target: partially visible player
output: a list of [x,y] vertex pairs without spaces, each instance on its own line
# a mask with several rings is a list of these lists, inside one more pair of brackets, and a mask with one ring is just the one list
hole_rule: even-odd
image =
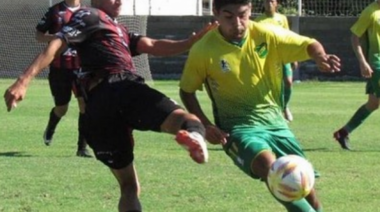
[[[78,130],[77,150],[76,155],[82,157],[92,157],[86,147],[87,145],[83,133],[83,118],[85,110],[85,104],[78,88],[75,75],[80,71],[80,63],[76,49],[69,47],[59,55],[61,56],[55,58],[50,65],[48,78],[51,92],[54,99],[55,106],[52,109],[50,113],[48,123],[43,135],[44,142],[47,146],[51,144],[55,130],[62,117],[67,113],[72,94],[72,91],[77,99],[79,107]],[[81,7],[81,0],[65,0],[50,7],[36,27],[36,39],[40,42],[45,42],[47,43],[56,38],[55,34],[60,31],[63,25],[68,23],[73,13]]]
[[[214,0],[213,14],[215,18],[219,23],[219,28],[210,31],[192,47],[187,59],[180,83],[180,92],[181,98],[188,111],[198,116],[206,128],[206,139],[213,144],[222,144],[226,153],[240,170],[254,179],[259,179],[266,182],[269,170],[276,158],[290,154],[306,157],[297,139],[290,130],[282,113],[281,95],[283,82],[282,73],[282,64],[310,59],[315,61],[319,70],[327,72],[340,71],[340,59],[334,55],[326,54],[323,47],[318,41],[275,26],[250,21],[252,7],[251,0]],[[289,212],[322,212],[322,207],[314,189],[306,198],[292,202],[284,202],[277,199]],[[209,119],[204,112],[197,97],[196,92],[205,88],[212,103],[214,123]]]
[[[264,13],[257,17],[254,21],[260,22],[262,23],[275,25],[283,28],[289,30],[289,24],[286,16],[281,14],[277,12],[278,6],[278,0],[264,0]],[[293,70],[297,69],[298,65],[297,60],[296,62],[284,64],[283,67],[283,74],[284,84],[282,100],[283,102],[283,113],[286,120],[290,122],[293,120],[293,116],[288,106],[291,97],[293,80]]]
[[[32,79],[46,67],[50,64],[56,54],[69,45],[75,46],[81,59],[82,73],[80,80],[86,105],[84,124],[86,141],[94,151],[96,158],[109,168],[119,184],[120,194],[118,208],[119,212],[142,212],[139,196],[140,192],[140,186],[134,163],[134,145],[133,130],[163,132],[176,135],[176,141],[182,146],[186,148],[191,158],[196,162],[201,164],[207,162],[208,152],[206,144],[204,140],[205,128],[196,116],[187,112],[179,105],[162,93],[146,84],[143,78],[139,76],[133,62],[132,57],[145,53],[157,56],[166,56],[175,55],[186,52],[212,25],[207,26],[197,34],[192,35],[187,39],[180,40],[160,39],[154,39],[131,32],[126,26],[118,23],[116,19],[120,14],[123,0],[91,0],[92,8],[84,8],[77,11],[57,35],[48,45],[5,92],[4,98],[8,111],[12,110],[24,97]],[[178,164],[172,161],[174,166]]]
[[[358,60],[362,77],[367,78],[366,93],[368,96],[367,102],[360,106],[348,122],[333,134],[333,136],[343,149],[350,150],[349,139],[349,134],[353,132],[358,127],[369,117],[371,113],[379,108],[380,102],[380,36],[379,38],[380,30],[380,0],[371,3],[363,10],[358,19],[351,28],[352,35],[351,38],[351,43],[355,54]],[[362,43],[361,40],[367,41]]]

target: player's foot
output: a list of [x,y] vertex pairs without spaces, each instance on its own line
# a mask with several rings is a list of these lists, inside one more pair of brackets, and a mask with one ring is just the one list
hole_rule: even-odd
[[89,151],[85,148],[83,149],[81,149],[76,152],[76,155],[79,157],[91,158],[92,156]]
[[284,118],[289,122],[293,121],[293,117],[291,112],[289,108],[287,106],[284,111]]
[[208,160],[208,153],[207,146],[204,140],[204,139],[199,133],[195,132],[189,132],[185,130],[180,130],[177,134],[175,139],[177,142],[179,144],[189,151],[191,157],[195,162],[200,163],[206,163]]
[[53,137],[54,133],[54,130],[47,129],[44,131],[43,138],[45,145],[49,146],[52,142]]
[[341,148],[345,149],[346,150],[351,150],[350,146],[349,145],[349,141],[348,132],[346,130],[342,129],[341,129],[337,131],[333,134],[333,136],[338,143],[340,144]]

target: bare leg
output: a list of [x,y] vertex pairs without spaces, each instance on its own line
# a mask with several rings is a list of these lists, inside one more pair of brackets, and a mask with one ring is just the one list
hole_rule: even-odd
[[117,170],[115,169],[111,169],[111,171],[119,183],[121,194],[118,207],[119,211],[119,212],[134,211],[142,211],[142,208],[139,200],[140,188],[140,187],[137,174],[134,166],[132,162],[131,164],[126,167],[122,169]]

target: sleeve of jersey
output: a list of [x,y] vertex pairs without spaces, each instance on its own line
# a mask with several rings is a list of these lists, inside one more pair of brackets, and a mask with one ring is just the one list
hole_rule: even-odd
[[132,57],[135,56],[141,55],[140,54],[137,50],[137,46],[139,41],[143,36],[136,33],[133,33],[132,32],[128,33],[128,34],[130,41],[130,49]]
[[46,33],[50,28],[52,24],[53,20],[53,10],[54,9],[50,8],[49,9],[44,15],[38,23],[36,27],[36,30],[40,32]]
[[288,63],[298,61],[303,61],[309,59],[310,59],[310,57],[307,51],[307,47],[311,44],[315,42],[316,40],[308,37],[302,36],[293,32],[289,30],[285,30],[280,28],[278,29],[274,29],[275,38],[277,41],[277,51],[279,55],[282,59],[283,63]]
[[365,9],[361,14],[359,17],[359,18],[353,25],[350,29],[352,33],[359,37],[361,37],[366,31],[371,23],[372,23],[371,18],[372,13],[370,9]]
[[80,10],[73,15],[69,23],[62,28],[61,31],[56,34],[60,38],[65,40],[67,44],[75,45],[84,41],[95,32],[100,29],[101,29],[100,20],[98,13],[94,10],[90,10],[85,9],[81,10]]
[[182,90],[189,93],[193,93],[197,90],[202,90],[202,85],[205,80],[206,76],[207,65],[206,65],[205,61],[206,57],[202,57],[202,53],[197,45],[194,45],[190,51],[187,59],[185,65],[180,81],[179,85]]

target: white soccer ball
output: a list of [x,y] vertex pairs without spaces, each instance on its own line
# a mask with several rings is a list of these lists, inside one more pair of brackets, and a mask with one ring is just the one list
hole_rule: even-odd
[[270,169],[268,176],[268,182],[269,188],[274,195],[279,199],[283,201],[289,202],[298,200],[308,195],[312,189],[314,185],[315,179],[314,170],[311,164],[305,159],[299,156],[295,155],[287,155],[279,158],[273,163]]

